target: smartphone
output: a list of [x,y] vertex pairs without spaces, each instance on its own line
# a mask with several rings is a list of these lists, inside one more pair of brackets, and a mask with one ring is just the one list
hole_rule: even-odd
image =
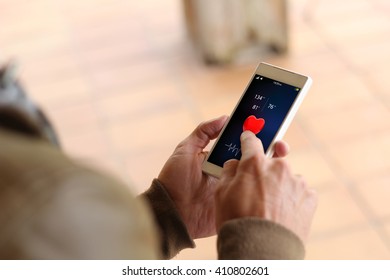
[[223,165],[227,160],[234,159],[240,159],[241,155],[240,138],[241,133],[245,130],[251,130],[262,142],[266,156],[271,157],[273,154],[273,147],[274,143],[283,137],[292,120],[303,100],[312,82],[311,78],[294,72],[290,71],[265,63],[260,63],[257,68],[252,78],[217,139],[202,166],[203,171],[215,177],[220,177]]

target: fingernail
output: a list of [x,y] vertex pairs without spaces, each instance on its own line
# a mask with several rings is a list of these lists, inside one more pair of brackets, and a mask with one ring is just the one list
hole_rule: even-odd
[[241,140],[245,140],[249,138],[250,136],[251,138],[253,134],[254,133],[248,130],[244,131],[241,135]]

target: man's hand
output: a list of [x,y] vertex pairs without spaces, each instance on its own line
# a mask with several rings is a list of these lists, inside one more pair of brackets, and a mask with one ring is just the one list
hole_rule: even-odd
[[289,229],[300,237],[302,241],[306,241],[309,233],[311,223],[317,204],[317,198],[315,192],[309,189],[302,177],[294,176],[285,160],[281,159],[270,159],[265,157],[264,152],[258,152],[263,150],[262,142],[251,132],[247,131],[241,135],[241,144],[242,156],[240,161],[235,160],[231,160],[225,163],[217,191],[216,196],[216,226],[219,231],[224,222],[233,219],[245,217],[257,217],[275,222]]
[[[211,236],[216,233],[215,222],[215,199],[214,197],[218,180],[202,172],[202,164],[208,153],[203,150],[211,140],[217,137],[227,120],[226,115],[217,119],[205,122],[201,124],[183,141],[179,144],[164,166],[158,177],[159,180],[164,186],[177,207],[178,211],[187,227],[188,232],[193,239]],[[275,144],[275,156],[280,157],[287,155],[288,151],[288,145],[282,141]]]

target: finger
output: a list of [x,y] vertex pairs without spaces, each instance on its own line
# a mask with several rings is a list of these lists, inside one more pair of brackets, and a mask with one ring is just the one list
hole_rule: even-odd
[[244,131],[241,135],[241,152],[242,154],[241,161],[244,161],[252,158],[255,157],[261,160],[265,157],[262,142],[255,135],[255,134],[249,131]]
[[198,126],[190,135],[185,141],[186,144],[192,145],[201,150],[205,148],[211,140],[217,138],[218,134],[219,134],[228,118],[227,116],[221,116],[219,118],[204,122],[199,125]]
[[239,162],[238,160],[233,159],[225,162],[222,171],[221,176],[221,180],[227,180],[227,182],[230,182],[234,177],[236,173]]
[[279,141],[274,144],[274,153],[273,157],[276,158],[280,157],[284,157],[288,155],[290,149],[288,143],[284,141]]

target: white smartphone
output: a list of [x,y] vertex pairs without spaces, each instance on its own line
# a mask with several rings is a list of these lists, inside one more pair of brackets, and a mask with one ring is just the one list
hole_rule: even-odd
[[241,133],[245,130],[251,130],[262,141],[265,154],[269,157],[273,155],[273,146],[275,142],[281,139],[284,135],[303,100],[312,82],[310,77],[296,73],[265,63],[260,63],[248,85],[212,148],[202,166],[203,171],[215,177],[220,177],[223,165],[228,159],[240,159],[241,155],[240,140]]

